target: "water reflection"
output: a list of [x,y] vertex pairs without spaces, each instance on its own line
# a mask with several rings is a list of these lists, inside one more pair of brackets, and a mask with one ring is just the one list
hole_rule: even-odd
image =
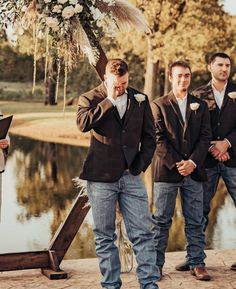
[[[0,227],[0,253],[42,250],[48,247],[50,241],[60,224],[65,218],[71,207],[73,201],[77,195],[77,190],[75,189],[71,180],[79,174],[87,149],[72,146],[41,142],[22,137],[11,136],[11,151],[7,163],[6,171],[3,176],[3,193],[2,216]],[[212,205],[213,207],[207,232],[207,247],[220,249],[236,247],[236,210],[222,183]],[[87,258],[95,256],[94,243],[94,238],[92,230],[91,212],[90,211],[81,228],[75,238],[65,258]],[[169,251],[185,250],[184,223],[179,199],[178,197],[175,214],[172,225],[168,247]]]
[[[48,247],[50,240],[60,224],[64,220],[73,201],[77,195],[77,191],[74,187],[71,179],[79,174],[87,149],[73,146],[55,144],[35,141],[27,138],[11,136],[11,151],[7,163],[6,171],[3,177],[3,192],[2,221],[0,227],[0,234],[5,237],[0,239],[0,247],[1,253],[8,252],[36,250],[41,250]],[[86,256],[94,256],[94,249],[90,222],[91,216],[88,216],[82,228],[77,235],[74,241],[76,249],[70,248],[77,251],[77,257]],[[91,239],[91,244],[87,241],[87,237]]]

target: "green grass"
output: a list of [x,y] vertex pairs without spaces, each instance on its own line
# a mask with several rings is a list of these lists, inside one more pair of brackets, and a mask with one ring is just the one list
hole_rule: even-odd
[[[47,112],[58,112],[62,113],[63,109],[63,107],[62,103],[57,104],[59,105],[53,106],[45,105],[42,103],[31,102],[15,101],[0,101],[0,108],[3,114],[5,115],[9,114],[13,114],[32,113],[37,113],[42,112],[40,113]],[[76,105],[72,105],[74,106],[66,106],[65,112],[75,112],[76,110]]]

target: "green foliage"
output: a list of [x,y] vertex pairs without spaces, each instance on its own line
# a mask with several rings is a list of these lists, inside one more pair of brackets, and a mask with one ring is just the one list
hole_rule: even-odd
[[[0,81],[20,81],[25,82],[30,81],[32,80],[33,68],[33,57],[25,54],[19,54],[14,48],[9,45],[5,43],[1,45],[0,46]],[[37,76],[37,80],[42,79],[43,76],[42,61],[39,61],[37,65],[38,71]]]

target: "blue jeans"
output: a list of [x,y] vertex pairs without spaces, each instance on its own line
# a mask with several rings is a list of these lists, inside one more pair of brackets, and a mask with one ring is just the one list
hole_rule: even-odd
[[140,284],[140,288],[145,289],[157,289],[158,287],[155,283],[160,277],[159,271],[156,265],[156,257],[153,236],[151,229],[151,218],[148,207],[147,193],[139,176],[132,176],[129,172],[125,172],[121,178],[116,182],[108,183],[87,181],[87,187],[89,200],[91,205],[94,222],[94,231],[96,239],[96,252],[99,259],[99,264],[102,277],[101,286],[108,289],[121,288],[119,252],[114,243],[116,239],[115,229],[116,207],[118,201],[120,208],[125,224],[128,236],[133,245],[133,249],[136,256],[137,264],[137,275]]
[[211,207],[210,208],[211,201],[213,198],[216,192],[218,185],[220,177],[222,177],[228,191],[234,202],[236,208],[236,168],[232,167],[228,167],[224,165],[225,164],[219,162],[217,165],[211,168],[206,169],[207,175],[208,177],[208,181],[203,184],[204,196],[204,209],[203,207],[204,213],[204,218],[205,220],[204,229],[206,229],[208,222],[208,215],[210,211]]
[[187,258],[191,268],[205,266],[204,261],[206,256],[204,252],[205,242],[205,238],[203,230],[203,225],[204,221],[203,216],[203,191],[202,184],[191,179],[191,177],[187,176],[180,182],[176,183],[154,182],[155,205],[157,209],[153,217],[153,229],[155,236],[155,244],[157,255],[157,265],[161,267],[165,264],[165,252],[167,247],[169,235],[169,230],[172,222],[172,218],[174,213],[177,193],[179,188],[180,192],[182,209],[185,220],[185,232],[187,240]]

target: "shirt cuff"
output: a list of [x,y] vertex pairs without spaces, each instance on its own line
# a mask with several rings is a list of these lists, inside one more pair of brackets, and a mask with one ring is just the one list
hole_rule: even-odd
[[115,100],[111,97],[109,96],[106,98],[108,99],[112,102],[113,106],[116,106]]
[[193,160],[189,159],[188,161],[189,161],[194,165],[195,169],[197,166],[195,162]]
[[230,149],[232,146],[230,142],[227,138],[226,138],[223,139],[228,143]]

